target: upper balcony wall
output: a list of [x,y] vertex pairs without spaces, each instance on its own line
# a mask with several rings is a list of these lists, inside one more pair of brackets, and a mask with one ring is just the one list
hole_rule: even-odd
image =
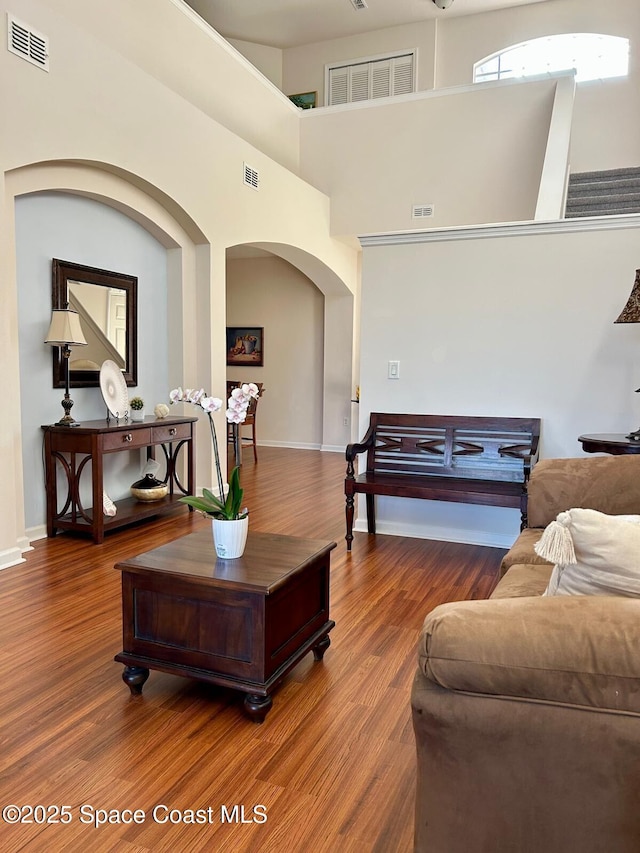
[[[288,169],[297,172],[299,153],[299,112],[278,89],[235,49],[181,0],[100,0],[55,0],[55,10],[95,36],[209,116]],[[28,20],[28,10],[19,12]]]
[[[302,115],[301,174],[332,197],[331,229],[334,235],[375,233],[422,228],[442,228],[485,223],[527,221],[535,218],[559,80],[547,78],[524,82],[489,83],[360,104],[308,111]],[[412,217],[413,205],[434,205],[435,216],[418,220]],[[568,148],[568,137],[565,141],[565,162]]]
[[543,2],[476,15],[441,19],[438,31],[438,51],[436,73],[436,86],[449,87],[469,83],[474,62],[510,46],[532,39],[560,33],[600,33],[628,38],[630,42],[630,63],[628,77],[589,81],[577,85],[573,117],[570,159],[572,172],[609,169],[640,164],[640,112],[637,108],[637,95],[640,84],[640,5],[637,0],[610,0],[606,3],[596,0],[550,0]]

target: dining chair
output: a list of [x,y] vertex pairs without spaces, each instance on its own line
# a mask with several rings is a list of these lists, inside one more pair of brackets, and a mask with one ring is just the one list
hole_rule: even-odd
[[[257,452],[256,425],[256,417],[258,401],[266,389],[264,389],[264,383],[256,382],[258,389],[258,398],[251,399],[246,414],[245,420],[237,426],[238,433],[241,446],[251,444],[253,448],[254,460],[257,464],[258,459]],[[241,381],[227,380],[227,396],[230,396],[232,390],[242,384]],[[234,425],[229,423],[227,433],[228,443],[234,444]],[[251,427],[251,435],[246,436],[242,434],[243,427]],[[237,459],[235,464],[240,464]]]

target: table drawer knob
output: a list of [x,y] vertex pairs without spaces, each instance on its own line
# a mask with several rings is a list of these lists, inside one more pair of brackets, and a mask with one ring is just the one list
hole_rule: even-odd
[[170,436],[175,436],[177,431],[175,427],[171,428],[170,428],[169,432]]
[[133,438],[131,433],[123,435],[123,442],[132,442]]

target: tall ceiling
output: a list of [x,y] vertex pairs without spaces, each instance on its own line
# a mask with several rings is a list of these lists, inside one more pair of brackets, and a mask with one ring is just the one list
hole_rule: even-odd
[[454,0],[449,9],[440,11],[431,0],[365,0],[367,8],[356,10],[350,0],[186,0],[187,4],[225,38],[241,40],[281,48],[287,48],[404,24],[418,23],[426,20],[467,15],[542,2],[551,0]]

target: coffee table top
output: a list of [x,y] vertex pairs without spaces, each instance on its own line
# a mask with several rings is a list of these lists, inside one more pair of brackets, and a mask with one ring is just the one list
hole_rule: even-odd
[[158,573],[195,579],[200,583],[222,588],[226,587],[241,588],[268,594],[277,590],[288,577],[301,571],[336,547],[336,543],[268,533],[249,533],[244,555],[236,559],[222,559],[216,557],[211,528],[206,528],[178,539],[152,550],[117,563],[115,569],[136,574]]

